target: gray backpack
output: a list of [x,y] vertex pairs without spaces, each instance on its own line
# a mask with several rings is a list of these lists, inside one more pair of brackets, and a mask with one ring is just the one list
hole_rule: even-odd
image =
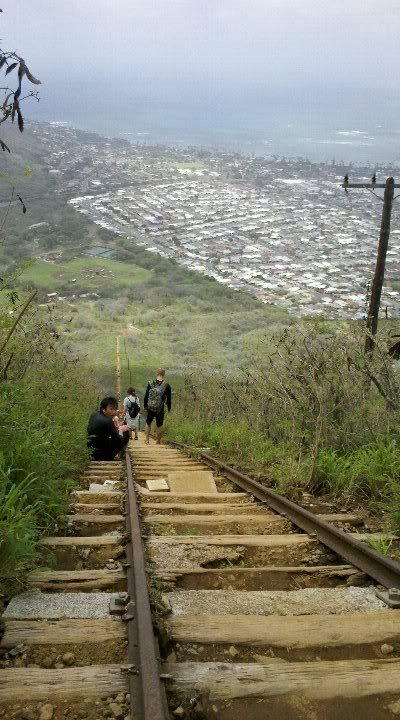
[[163,409],[164,401],[163,396],[165,391],[166,385],[165,381],[159,384],[154,380],[150,385],[147,403],[147,407],[151,412],[158,413]]

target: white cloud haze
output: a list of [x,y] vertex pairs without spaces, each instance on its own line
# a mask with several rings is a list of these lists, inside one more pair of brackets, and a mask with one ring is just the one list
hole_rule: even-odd
[[398,72],[400,25],[400,8],[398,0],[303,0],[139,0],[4,0],[0,20],[3,43],[6,47],[15,48],[28,60],[32,69],[43,81],[42,97],[51,109],[78,102],[82,91],[92,110],[112,104],[143,101],[177,102],[183,105],[214,106],[277,102],[290,103],[297,94],[300,103],[333,101],[358,92],[373,104],[375,93],[383,92],[393,103],[398,104]]

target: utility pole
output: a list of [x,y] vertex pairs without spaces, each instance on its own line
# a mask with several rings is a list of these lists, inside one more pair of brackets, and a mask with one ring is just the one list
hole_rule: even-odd
[[121,400],[121,370],[120,347],[120,338],[117,334],[116,341],[116,386],[118,403],[120,404]]
[[[384,189],[383,206],[379,239],[377,257],[373,281],[372,284],[367,320],[367,334],[365,344],[365,353],[372,353],[374,345],[374,337],[377,331],[379,310],[384,279],[386,257],[390,233],[391,216],[394,197],[394,188],[400,188],[400,184],[396,184],[393,177],[388,177],[385,183],[376,183],[376,179],[374,174],[371,183],[350,183],[347,174],[342,185],[346,192],[351,188],[358,189],[367,189],[373,192],[377,189]],[[382,200],[378,195],[377,197]]]

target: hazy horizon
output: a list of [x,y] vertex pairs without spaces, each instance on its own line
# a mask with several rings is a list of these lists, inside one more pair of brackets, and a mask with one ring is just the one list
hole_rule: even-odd
[[28,6],[21,0],[3,4],[2,26],[3,45],[19,51],[42,82],[40,103],[26,106],[27,117],[67,122],[108,135],[120,135],[139,139],[147,136],[155,141],[237,147],[245,151],[307,156],[314,159],[387,161],[399,161],[400,103],[395,68],[399,53],[400,12],[396,0],[383,0],[378,7],[372,0],[338,0],[334,4],[327,0],[167,0],[161,3],[151,0],[144,3],[118,0],[111,5],[103,0],[87,0],[83,3],[37,0]]

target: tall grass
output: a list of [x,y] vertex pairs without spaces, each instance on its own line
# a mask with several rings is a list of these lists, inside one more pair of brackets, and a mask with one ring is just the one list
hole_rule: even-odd
[[24,572],[35,564],[39,556],[37,544],[39,536],[36,514],[38,509],[38,503],[31,505],[27,500],[27,491],[34,480],[33,476],[28,476],[20,484],[12,483],[10,469],[6,470],[1,466],[0,473],[0,563],[1,571],[0,575],[3,583],[3,591],[18,584],[19,578],[23,576]]
[[289,496],[298,498],[304,490],[320,493],[328,493],[343,501],[366,503],[373,509],[390,509],[394,528],[400,531],[400,418],[399,371],[388,359],[384,338],[380,340],[373,358],[364,356],[362,331],[358,334],[356,326],[334,326],[306,323],[287,330],[271,344],[260,343],[258,352],[237,368],[225,373],[211,368],[204,372],[187,374],[175,394],[175,411],[168,420],[167,437],[210,448],[223,459],[245,470]]
[[373,501],[377,503],[382,502],[392,495],[396,488],[400,488],[400,448],[395,441],[378,439],[375,443],[360,448],[345,455],[340,455],[333,449],[324,449],[320,451],[317,464],[317,475],[322,488],[338,496],[345,496],[362,500]]
[[[22,587],[26,571],[44,562],[39,540],[43,534],[54,531],[67,507],[69,489],[73,486],[79,473],[90,462],[86,445],[86,428],[88,416],[96,402],[98,391],[93,381],[81,366],[68,360],[62,349],[54,344],[54,338],[33,319],[29,319],[30,337],[24,328],[13,338],[12,347],[7,351],[13,354],[13,363],[9,365],[8,377],[0,382],[2,401],[0,409],[0,594],[9,595]],[[46,351],[31,359],[38,337],[44,344]]]

